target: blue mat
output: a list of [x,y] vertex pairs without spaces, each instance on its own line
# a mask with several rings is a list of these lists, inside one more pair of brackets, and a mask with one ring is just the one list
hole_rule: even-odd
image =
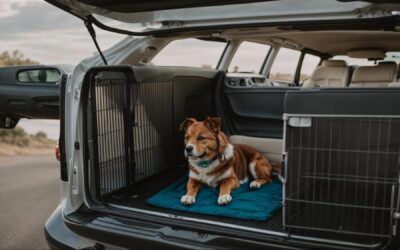
[[217,188],[203,187],[196,196],[196,203],[189,206],[181,204],[180,199],[186,193],[187,175],[185,177],[166,188],[149,198],[146,203],[159,207],[188,212],[210,215],[229,217],[239,219],[262,220],[267,220],[281,207],[282,195],[282,183],[275,179],[272,183],[263,185],[260,189],[249,189],[249,182],[243,183],[239,188],[234,190],[231,194],[233,199],[229,205],[220,206],[217,202],[219,191]]

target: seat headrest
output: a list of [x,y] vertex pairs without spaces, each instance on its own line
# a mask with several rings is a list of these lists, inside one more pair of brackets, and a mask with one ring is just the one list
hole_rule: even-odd
[[378,49],[360,49],[358,50],[353,50],[348,52],[347,54],[349,57],[356,58],[367,58],[371,60],[375,60],[382,59],[385,57],[385,51]]
[[347,63],[343,60],[327,60],[323,61],[322,65],[325,66],[336,66],[334,67],[343,66],[347,66]]
[[375,83],[379,82],[386,83],[394,81],[396,75],[397,69],[397,65],[395,64],[378,64],[380,65],[368,66],[361,66],[355,69],[355,70],[352,77],[351,83],[369,83],[367,82]]

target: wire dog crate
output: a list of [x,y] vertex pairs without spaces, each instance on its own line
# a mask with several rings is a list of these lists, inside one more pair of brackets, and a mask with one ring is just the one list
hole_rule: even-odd
[[400,117],[378,116],[285,115],[285,146],[284,225],[288,230],[306,229],[355,235],[367,236],[390,237],[396,233],[397,219],[399,208],[400,134]]
[[174,135],[172,112],[172,83],[168,81],[162,82],[135,82],[134,72],[125,68],[117,68],[113,67],[110,71],[106,68],[93,69],[87,77],[88,84],[88,114],[87,118],[90,129],[89,141],[92,142],[90,149],[91,168],[89,172],[93,173],[90,182],[93,187],[97,200],[101,200],[110,193],[128,188],[133,183],[164,170],[174,163]]

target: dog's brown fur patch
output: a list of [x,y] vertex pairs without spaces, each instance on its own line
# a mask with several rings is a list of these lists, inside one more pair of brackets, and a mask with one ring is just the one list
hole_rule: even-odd
[[[257,188],[266,183],[271,182],[272,178],[271,175],[272,171],[279,172],[279,164],[271,164],[266,157],[257,150],[249,145],[239,144],[234,145],[230,143],[227,137],[220,129],[221,118],[208,118],[205,121],[201,122],[189,117],[183,121],[180,127],[185,130],[185,145],[193,146],[193,153],[188,155],[189,159],[190,178],[187,187],[187,193],[185,196],[193,196],[193,199],[188,199],[193,202],[197,192],[200,187],[199,182],[206,185],[211,185],[215,182],[219,183],[220,193],[219,205],[229,203],[231,199],[230,194],[233,189],[239,187],[241,180],[245,180],[250,172],[255,179],[249,186]],[[196,166],[196,161],[208,161],[212,164],[219,164],[205,169]],[[182,202],[186,204],[192,204],[185,201],[189,200],[182,197]]]

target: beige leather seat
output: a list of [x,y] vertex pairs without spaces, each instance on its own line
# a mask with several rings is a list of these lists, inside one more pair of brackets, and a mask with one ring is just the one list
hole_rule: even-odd
[[393,82],[395,82],[397,71],[397,64],[393,63],[388,64],[380,64],[372,66],[361,66],[355,69],[351,80],[350,87],[370,88],[383,87],[387,87]]
[[400,88],[400,82],[395,82],[391,83],[388,85],[389,87]]
[[314,70],[309,79],[306,80],[303,85],[303,88],[318,87],[325,88],[334,87],[332,88],[339,87],[346,87],[349,80],[349,68],[344,60],[326,60]]
[[271,162],[279,163],[281,162],[282,154],[282,149],[283,141],[282,139],[266,138],[262,138],[246,136],[238,135],[233,135],[229,137],[230,142],[236,144],[245,144],[253,146],[255,148],[265,155]]
[[392,83],[389,83],[389,87],[391,87],[400,88],[400,66],[397,67],[396,81]]

